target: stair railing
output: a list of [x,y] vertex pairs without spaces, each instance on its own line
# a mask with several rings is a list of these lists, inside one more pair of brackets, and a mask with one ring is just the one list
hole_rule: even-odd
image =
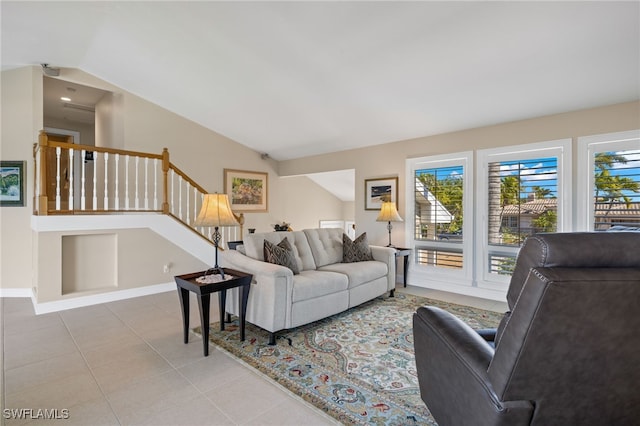
[[[149,213],[167,214],[210,241],[211,228],[207,227],[197,227],[193,225],[198,214],[207,191],[171,162],[168,150],[164,148],[161,154],[148,153],[52,141],[43,130],[34,149],[35,172],[34,181],[34,215],[120,214]],[[242,239],[243,213],[236,215],[241,227],[222,228],[224,242]]]

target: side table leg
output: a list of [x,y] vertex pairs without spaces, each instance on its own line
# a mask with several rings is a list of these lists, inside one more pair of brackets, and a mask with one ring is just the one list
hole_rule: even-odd
[[223,289],[218,292],[219,307],[220,327],[220,331],[224,331],[225,329],[225,323],[224,319],[225,315],[226,299],[226,289]]
[[182,311],[183,323],[183,327],[184,343],[187,344],[188,342],[189,318],[189,291],[185,289],[178,286],[178,293],[181,305]]
[[209,356],[209,327],[210,305],[210,294],[205,295],[200,295],[198,299],[200,312],[201,324],[203,339],[203,344],[204,356]]
[[404,265],[403,278],[404,286],[406,289],[407,285],[407,279],[409,267],[409,255],[405,256],[404,257]]
[[241,294],[240,307],[240,340],[243,341],[245,340],[245,334],[246,314],[248,298],[251,284],[241,286],[240,290]]

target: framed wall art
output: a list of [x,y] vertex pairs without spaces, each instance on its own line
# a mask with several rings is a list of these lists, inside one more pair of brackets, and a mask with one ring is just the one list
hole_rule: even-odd
[[232,209],[236,212],[264,212],[268,211],[268,174],[263,172],[258,172],[228,169],[224,169],[224,184],[225,192],[229,197]]
[[25,161],[0,161],[0,206],[25,206],[24,190],[25,188]]
[[388,177],[390,178],[370,179],[365,179],[365,210],[380,210],[383,200],[389,200],[396,203],[396,208],[398,197],[397,198],[398,177]]

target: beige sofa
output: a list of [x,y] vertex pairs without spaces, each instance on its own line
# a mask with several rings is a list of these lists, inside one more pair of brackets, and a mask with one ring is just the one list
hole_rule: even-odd
[[[245,320],[270,332],[269,344],[275,344],[275,332],[296,327],[333,315],[389,292],[391,297],[395,288],[395,249],[370,245],[373,260],[343,264],[343,230],[336,228],[324,228],[290,232],[272,232],[247,235],[241,250],[226,250],[222,256],[221,266],[253,274],[254,280],[250,292]],[[265,262],[263,249],[265,240],[278,245],[286,236],[291,246],[300,272],[296,275],[287,267]],[[238,316],[238,291],[229,291],[226,302],[226,311]]]

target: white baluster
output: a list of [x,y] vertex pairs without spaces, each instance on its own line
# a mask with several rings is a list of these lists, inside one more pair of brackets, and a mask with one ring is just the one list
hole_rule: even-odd
[[129,162],[130,156],[126,154],[125,159],[125,210],[129,210]]
[[160,160],[156,159],[154,161],[154,210],[158,210],[158,206],[157,187],[157,178],[158,174],[157,172],[157,168],[159,161]]
[[108,210],[108,204],[109,206],[108,199],[108,154],[106,151],[104,154],[104,193],[103,208],[105,211]]
[[172,215],[173,214],[175,214],[174,186],[175,176],[175,172],[172,168],[171,171],[171,197],[170,195],[171,203],[171,207],[170,207]]
[[182,221],[182,185],[183,187],[182,182],[183,179],[181,174],[179,177],[179,199],[178,203],[179,207],[179,217]]
[[61,156],[61,149],[60,147],[56,147],[56,210],[60,210],[61,199],[60,194],[60,174],[61,166],[60,168]]
[[193,212],[194,222],[197,217],[198,213],[197,205],[198,207],[197,199],[198,193],[199,191],[194,186],[194,199]]
[[97,165],[98,159],[97,161],[98,156],[96,151],[94,154],[93,167],[93,200],[92,198],[93,206],[93,211],[97,210]]
[[74,172],[74,149],[69,149],[69,176],[68,174],[69,188],[68,210],[74,210]]
[[145,204],[145,210],[149,210],[148,186],[148,162],[149,158],[145,156],[145,173],[144,177],[145,177],[144,182],[145,190],[144,188]]
[[190,182],[186,182],[186,188],[185,192],[186,198],[186,206],[185,211],[186,217],[185,221],[187,224],[188,226],[190,223],[190,207],[189,209],[190,202],[189,204],[190,199],[190,195],[188,189],[190,184],[188,183]]
[[86,163],[84,160],[86,157],[86,150],[82,150],[81,153],[81,158],[80,160],[82,165],[81,174],[81,199],[80,204],[81,204],[80,208],[81,210],[85,210],[86,206],[85,207],[86,202],[85,183],[86,177],[85,173],[86,167]]
[[117,152],[115,155],[115,181],[114,208],[115,210],[119,210],[119,160],[119,155]]
[[139,208],[139,192],[138,188],[139,176],[139,157],[135,157],[135,209],[138,210]]

